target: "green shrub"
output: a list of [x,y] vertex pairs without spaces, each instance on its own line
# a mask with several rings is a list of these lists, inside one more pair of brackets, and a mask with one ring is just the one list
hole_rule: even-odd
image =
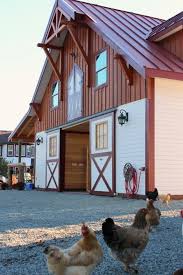
[[5,159],[1,158],[0,159],[0,175],[7,177],[8,171],[8,163]]

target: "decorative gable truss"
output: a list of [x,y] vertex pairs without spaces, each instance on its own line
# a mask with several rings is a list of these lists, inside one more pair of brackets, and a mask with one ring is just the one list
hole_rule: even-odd
[[[90,24],[85,15],[75,15],[74,21],[71,17],[67,17],[62,13],[61,8],[57,7],[52,18],[48,31],[44,39],[44,43],[38,43],[38,47],[42,47],[58,79],[62,82],[61,89],[61,100],[63,100],[63,78],[64,58],[63,47],[59,47],[51,44],[54,38],[59,38],[61,33],[66,30],[68,31],[72,38],[78,50],[86,63],[88,67],[88,87],[92,87],[92,79],[90,75],[91,57],[89,56],[90,50],[90,32],[89,30]],[[125,75],[128,80],[128,85],[133,85],[133,71],[132,67],[128,67],[126,62],[124,58],[120,55],[116,53],[116,59],[118,60]],[[84,25],[88,27],[88,35],[86,39],[88,39],[88,48],[86,52],[82,46],[77,35],[76,29],[79,24]],[[50,49],[53,50],[57,50],[61,51],[61,73],[57,68],[56,62],[53,60]]]
[[48,44],[54,37],[58,37],[60,32],[65,29],[65,25],[62,24],[62,22],[63,16],[61,10],[57,7],[51,23],[45,39],[45,44]]
[[[65,30],[67,30],[70,34],[78,50],[82,56],[87,65],[89,66],[89,60],[88,56],[86,52],[83,48],[80,42],[76,32],[76,28],[78,24],[86,25],[86,23],[82,20],[80,19],[84,16],[79,16],[76,21],[74,21],[70,18],[66,18],[62,13],[62,12],[59,7],[57,7],[50,23],[50,26],[46,35],[44,39],[44,43],[38,43],[37,46],[43,48],[44,51],[59,81],[63,84],[63,76],[64,60],[63,47],[56,46],[51,44],[54,38],[59,38],[61,33]],[[50,50],[56,50],[61,51],[61,74],[59,71],[57,67],[56,63],[53,59]],[[61,85],[61,100],[63,100],[63,86],[65,85]],[[90,80],[91,78],[89,76],[88,86],[90,86]],[[89,48],[88,51],[89,53]]]

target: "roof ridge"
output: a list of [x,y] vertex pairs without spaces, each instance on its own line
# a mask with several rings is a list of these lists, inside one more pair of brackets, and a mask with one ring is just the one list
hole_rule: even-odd
[[178,17],[178,16],[182,14],[183,17],[183,11],[181,11],[181,12],[173,16],[166,20],[161,23],[159,24],[161,25],[158,25],[152,28],[154,30],[155,28],[162,27],[160,26],[164,24],[164,23],[168,24],[167,23],[172,21],[173,19]]
[[155,17],[148,15],[138,13],[129,11],[116,8],[108,7],[101,4],[101,5],[93,3],[85,2],[87,1],[73,0],[66,0],[69,1],[72,3],[73,2],[77,2],[86,4],[90,5],[97,6],[110,9],[113,10],[124,12],[132,14],[134,14],[147,17],[159,20],[163,21],[162,22],[162,23],[166,21],[166,19],[162,19],[162,18]]

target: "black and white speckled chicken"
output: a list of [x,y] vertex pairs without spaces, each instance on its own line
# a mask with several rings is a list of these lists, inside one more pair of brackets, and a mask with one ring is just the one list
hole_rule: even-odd
[[138,211],[135,217],[134,221],[132,225],[127,227],[122,227],[114,223],[113,219],[109,218],[105,220],[105,221],[102,225],[102,231],[104,240],[111,252],[112,257],[117,260],[121,261],[124,265],[125,271],[129,272],[132,271],[139,272],[135,267],[135,263],[137,259],[145,248],[148,242],[149,238],[149,225],[146,219],[146,214],[147,216],[148,210],[144,208]]

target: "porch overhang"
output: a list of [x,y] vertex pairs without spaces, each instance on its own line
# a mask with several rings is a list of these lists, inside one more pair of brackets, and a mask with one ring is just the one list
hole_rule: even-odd
[[31,116],[30,114],[26,114],[22,120],[16,128],[11,134],[8,139],[9,141],[13,142],[17,142],[19,141],[29,143],[33,143],[35,138],[35,122],[37,118],[33,115]]

